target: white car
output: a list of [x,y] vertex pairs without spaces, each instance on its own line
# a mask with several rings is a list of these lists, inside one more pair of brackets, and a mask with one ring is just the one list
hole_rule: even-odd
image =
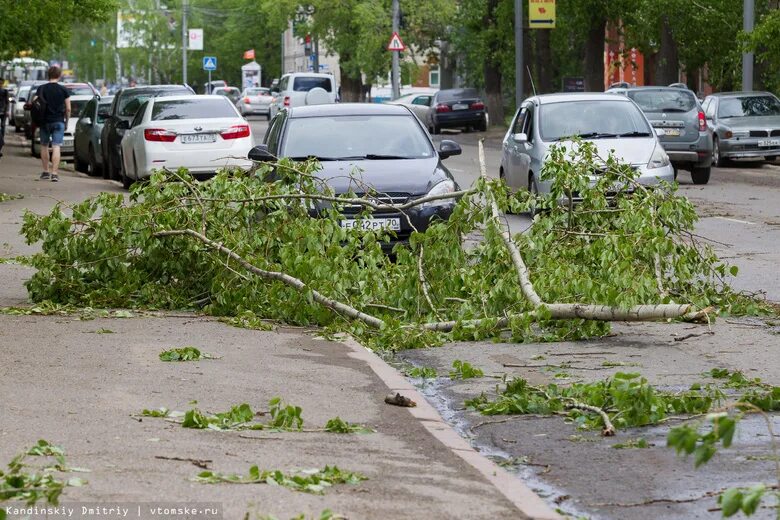
[[394,104],[406,106],[419,118],[421,122],[427,122],[432,99],[436,92],[435,90],[431,90],[427,91],[419,91],[403,95],[397,99],[385,101],[388,104]]
[[23,130],[24,112],[24,107],[31,88],[29,85],[20,87],[18,91],[12,107],[11,119],[16,132],[20,132]]
[[149,177],[154,170],[165,168],[172,171],[182,167],[186,168],[195,176],[211,175],[221,168],[250,168],[253,163],[246,158],[253,145],[253,138],[250,126],[226,97],[213,95],[185,95],[148,99],[138,110],[121,142],[122,183],[127,188],[134,182]]
[[[71,105],[71,116],[68,121],[65,129],[62,146],[60,148],[62,160],[74,157],[74,138],[76,126],[81,112],[87,104],[95,96],[89,95],[73,95],[69,97]],[[41,145],[40,138],[40,129],[36,127],[33,139],[31,143],[31,152],[33,156],[40,157],[40,149]]]
[[269,89],[261,87],[250,87],[243,91],[239,100],[237,106],[242,115],[261,114],[266,116],[267,120],[270,120],[270,105],[273,99]]
[[278,91],[274,91],[274,100],[270,106],[270,118],[274,117],[277,113],[285,108],[318,104],[336,103],[337,95],[337,89],[333,75],[318,73],[289,73],[282,76],[278,85]]

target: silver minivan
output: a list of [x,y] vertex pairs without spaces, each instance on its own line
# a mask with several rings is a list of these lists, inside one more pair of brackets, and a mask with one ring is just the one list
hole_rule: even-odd
[[284,108],[318,104],[336,103],[337,97],[337,90],[334,76],[330,74],[298,72],[300,73],[289,73],[282,76],[277,87],[272,87],[273,100],[270,106],[270,119]]
[[639,172],[638,183],[649,185],[674,181],[674,171],[668,156],[643,112],[629,98],[606,93],[566,93],[534,96],[525,100],[515,115],[511,125],[503,140],[500,176],[512,189],[527,189],[533,192],[545,194],[550,192],[552,180],[541,178],[542,169],[552,145],[560,145],[569,148],[573,145],[572,137],[578,137],[595,145],[600,155],[605,158],[611,153],[621,162],[629,164]]

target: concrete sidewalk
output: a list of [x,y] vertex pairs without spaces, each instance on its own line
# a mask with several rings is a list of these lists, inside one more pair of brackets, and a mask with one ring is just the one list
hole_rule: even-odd
[[[282,519],[303,513],[316,519],[326,507],[351,519],[422,518],[558,518],[517,479],[477,454],[438,415],[410,385],[379,358],[352,343],[318,340],[310,330],[292,329],[264,332],[235,328],[204,316],[170,315],[82,320],[77,316],[0,315],[0,465],[4,466],[12,457],[41,438],[64,447],[69,465],[91,469],[88,486],[67,488],[61,502],[96,502],[107,505],[132,502],[217,502],[225,519],[273,515]],[[0,256],[7,258],[35,251],[17,236],[24,208],[45,212],[58,200],[76,201],[102,190],[118,191],[118,184],[63,171],[60,184],[37,181],[38,164],[11,138],[0,164],[0,192],[23,194],[23,199],[0,203]],[[316,432],[216,431],[188,429],[163,419],[131,417],[143,409],[164,407],[182,412],[196,406],[206,412],[222,412],[239,403],[249,403],[253,410],[268,411],[268,400],[276,396],[303,408],[304,429],[321,428],[333,417],[370,426],[377,432],[357,435]],[[189,461],[171,459],[198,459],[214,471],[247,475],[250,466],[289,472],[329,465],[364,474],[369,479],[358,484],[333,486],[322,497],[269,485],[197,484],[188,480],[203,470]],[[23,281],[31,274],[28,267],[0,263],[0,306],[26,303]],[[167,364],[157,359],[160,351],[189,344],[220,359]],[[383,403],[392,388],[418,401],[418,408],[400,408]]]

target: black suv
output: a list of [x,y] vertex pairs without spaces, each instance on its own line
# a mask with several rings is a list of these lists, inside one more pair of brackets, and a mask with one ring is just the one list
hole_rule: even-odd
[[150,98],[168,96],[195,94],[190,87],[182,85],[155,85],[149,86],[123,88],[116,93],[110,109],[110,114],[105,121],[101,134],[101,149],[103,160],[103,177],[106,179],[121,180],[121,151],[120,144],[124,134],[141,105]]

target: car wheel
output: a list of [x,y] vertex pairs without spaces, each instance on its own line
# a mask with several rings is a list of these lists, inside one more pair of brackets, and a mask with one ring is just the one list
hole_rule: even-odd
[[[125,189],[129,190],[134,183],[134,180],[128,177],[126,170],[124,167],[124,163],[122,163],[121,174],[121,178],[122,184]],[[133,156],[133,160],[135,169],[137,176],[137,166],[135,160],[135,156]]]
[[14,122],[14,126],[16,134],[17,133],[19,133],[23,131],[23,127],[18,124],[19,123]]
[[484,119],[476,126],[476,129],[481,132],[483,132],[487,131],[487,126],[488,126],[487,122],[488,118],[487,114],[486,114]]
[[677,180],[678,176],[678,169],[677,167],[673,167],[674,176],[674,180]]
[[101,169],[97,162],[94,149],[92,145],[90,145],[89,148],[87,170],[87,174],[90,176],[99,176],[101,173]]
[[40,145],[36,147],[36,142],[34,138],[31,141],[30,148],[30,152],[33,157],[40,157],[40,153],[41,149]]
[[771,156],[765,156],[765,160],[769,162],[774,162],[777,158],[777,156],[773,156],[775,155]]
[[707,184],[710,178],[711,168],[709,167],[704,168],[702,167],[694,167],[691,171],[691,175],[693,183],[697,185],[703,185]]
[[434,123],[433,124],[430,130],[431,134],[436,135],[440,134],[441,133],[441,129],[440,126],[439,126]]
[[531,203],[529,209],[529,215],[532,219],[540,213],[536,203],[539,194],[538,189],[534,181],[534,177],[533,172],[529,172],[528,186],[528,190],[532,196]]
[[271,119],[270,109],[269,111],[266,115],[266,120],[268,121],[272,120]]
[[112,177],[113,160],[110,155],[104,155],[104,161],[102,173],[102,178],[109,181]]
[[79,172],[84,173],[89,173],[89,164],[81,160],[76,152],[74,150],[74,169]]
[[719,139],[716,136],[713,140],[712,164],[717,167],[723,167],[727,165],[727,159],[723,158],[720,151]]

